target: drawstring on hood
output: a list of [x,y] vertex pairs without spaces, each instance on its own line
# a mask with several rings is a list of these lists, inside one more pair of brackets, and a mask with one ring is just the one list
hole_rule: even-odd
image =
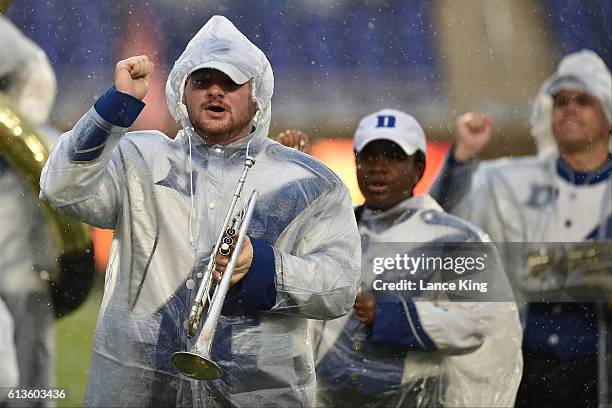
[[195,209],[194,202],[193,177],[192,154],[191,132],[187,132],[189,151],[189,163],[188,165],[190,189],[190,200],[189,223],[189,231],[190,243],[193,247],[194,240],[193,233],[192,221],[193,213]]

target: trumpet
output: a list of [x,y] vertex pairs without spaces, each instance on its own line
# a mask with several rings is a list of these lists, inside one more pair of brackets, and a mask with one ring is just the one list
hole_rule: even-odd
[[[246,154],[244,168],[235,191],[224,221],[223,225],[212,252],[207,267],[203,276],[198,275],[202,280],[192,306],[187,324],[187,337],[192,338],[196,333],[200,325],[204,309],[208,303],[208,312],[201,331],[191,351],[183,351],[172,353],[171,362],[178,371],[191,378],[198,380],[214,380],[220,378],[222,370],[212,359],[210,353],[215,332],[226,295],[229,289],[231,277],[249,225],[259,194],[257,190],[253,191],[249,199],[246,210],[242,210],[238,216],[234,216],[235,207],[240,200],[242,191],[248,172],[255,162],[254,158]],[[217,255],[226,256],[230,255],[230,260],[220,281],[216,285],[212,297],[208,297],[213,285],[213,274]]]

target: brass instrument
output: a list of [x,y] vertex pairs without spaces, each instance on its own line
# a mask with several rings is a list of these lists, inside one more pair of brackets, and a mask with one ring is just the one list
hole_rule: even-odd
[[[255,159],[247,154],[243,170],[220,232],[212,252],[208,264],[192,306],[187,324],[187,337],[192,338],[195,334],[200,324],[205,305],[209,304],[207,316],[200,333],[192,350],[173,353],[171,357],[172,363],[178,371],[191,378],[198,380],[214,380],[220,378],[222,370],[212,359],[210,353],[214,335],[238,256],[242,246],[259,194],[255,189],[250,196],[246,209],[239,216],[234,217],[235,208],[239,200],[249,170],[255,163]],[[217,255],[227,256],[231,254],[230,260],[220,281],[216,285],[212,297],[208,297],[213,285],[213,272],[215,267]]]
[[[52,229],[60,253],[58,270],[49,273],[48,278],[56,316],[62,316],[77,308],[85,299],[93,283],[94,269],[92,241],[88,226],[74,219],[61,215],[49,207],[46,203],[42,203],[44,214]],[[49,156],[50,148],[48,141],[35,125],[20,114],[5,95],[0,92],[0,159],[4,159],[21,178],[34,195],[38,198],[40,190],[39,183],[42,170]]]
[[9,7],[12,1],[13,0],[0,0],[0,14],[5,13]]
[[578,299],[587,300],[594,297],[609,297],[612,292],[612,242],[599,241],[597,242],[582,242],[567,244],[546,245],[528,253],[526,260],[526,273],[521,283],[521,288],[526,294],[541,298],[554,298],[564,293]]

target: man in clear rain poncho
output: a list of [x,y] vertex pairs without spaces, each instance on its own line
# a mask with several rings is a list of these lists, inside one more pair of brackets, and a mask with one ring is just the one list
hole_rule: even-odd
[[[355,210],[362,239],[362,289],[350,314],[332,321],[313,322],[319,401],[322,406],[413,407],[475,407],[512,406],[522,373],[521,333],[517,307],[513,300],[510,287],[497,259],[496,252],[485,235],[467,222],[448,214],[428,195],[412,196],[412,190],[422,175],[425,167],[426,142],[423,130],[412,116],[393,109],[385,109],[367,116],[360,121],[354,138],[359,186],[366,199],[364,205]],[[418,260],[431,256],[454,257],[458,262],[470,253],[481,257],[489,255],[484,272],[473,274],[451,269],[448,274],[436,277],[442,266],[434,266],[433,272],[424,266],[409,271],[404,263],[388,262],[403,254]],[[491,294],[478,298],[463,289],[434,294],[419,289],[419,282],[458,282],[457,276],[488,283]],[[400,285],[410,280],[415,286]]]
[[[467,117],[461,124],[456,143],[430,193],[448,210],[471,221],[489,233],[493,240],[500,243],[513,243],[500,246],[509,256],[504,255],[507,274],[518,290],[517,297],[524,297],[527,280],[524,254],[517,252],[523,247],[540,247],[542,243],[569,243],[562,246],[568,249],[582,241],[605,241],[608,248],[612,234],[612,162],[610,133],[612,128],[611,76],[605,62],[592,51],[585,50],[564,56],[555,73],[542,85],[532,112],[532,132],[536,139],[540,152],[538,156],[500,159],[479,164],[476,157],[488,141],[491,126],[471,122]],[[525,360],[524,376],[517,398],[517,406],[587,406],[604,405],[607,396],[606,349],[606,325],[610,323],[610,312],[602,302],[563,302],[559,294],[552,301],[527,303],[523,314],[524,332],[523,352]],[[567,270],[568,261],[552,272]],[[547,290],[536,283],[530,291]],[[559,285],[558,293],[565,288]]]
[[[41,181],[42,197],[55,207],[96,226],[115,229],[106,279],[105,292],[95,333],[93,354],[85,401],[87,406],[314,406],[315,378],[311,344],[307,335],[307,318],[332,319],[346,314],[352,306],[358,284],[360,243],[348,191],[337,177],[317,160],[268,139],[273,85],[272,69],[264,54],[223,17],[215,16],[193,37],[171,71],[166,88],[169,110],[183,128],[173,140],[156,131],[125,133],[140,111],[153,65],[143,55],[117,63],[114,84],[70,132],[64,134],[48,162]],[[255,160],[242,193],[247,198],[254,188],[261,193],[232,281],[212,347],[212,357],[224,370],[221,380],[195,382],[179,375],[170,362],[171,353],[190,349],[195,339],[187,340],[184,324],[200,281],[197,274],[205,269],[242,169],[247,148]]]
[[[0,154],[0,241],[0,298],[4,301],[14,323],[14,345],[17,355],[19,387],[47,388],[53,385],[55,340],[54,315],[48,283],[43,277],[43,271],[53,271],[56,267],[57,250],[41,208],[41,204],[17,170],[10,165],[4,150]],[[0,14],[0,93],[19,111],[14,113],[23,116],[41,126],[46,122],[53,106],[56,88],[55,75],[44,51],[21,32],[4,16]],[[12,366],[11,362],[1,359],[1,371],[8,375]],[[23,405],[23,401],[13,399],[0,406]],[[44,402],[37,402],[41,406],[49,405]]]

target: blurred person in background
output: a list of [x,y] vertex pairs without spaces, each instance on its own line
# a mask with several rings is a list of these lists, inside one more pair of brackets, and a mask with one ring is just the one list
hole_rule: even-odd
[[3,367],[0,371],[0,404],[3,403],[8,396],[9,388],[17,387],[19,383],[19,376],[15,346],[14,329],[14,323],[11,314],[0,297],[0,359]]
[[[612,128],[611,81],[609,68],[593,51],[585,50],[564,56],[556,71],[541,87],[532,115],[532,130],[541,150],[539,156],[519,158],[505,158],[479,164],[477,157],[490,139],[491,122],[473,115],[464,116],[459,122],[456,142],[431,192],[445,209],[467,219],[485,230],[497,242],[553,242],[608,241],[612,238],[612,163],[610,134]],[[527,303],[523,318],[524,328],[523,350],[525,362],[524,375],[517,399],[517,407],[595,406],[605,404],[607,393],[606,353],[607,332],[610,322],[610,309],[601,304],[590,302],[572,303],[550,302],[542,303]],[[510,278],[517,286],[522,265],[506,266]]]
[[[465,406],[512,406],[521,376],[522,362],[520,353],[521,333],[516,305],[512,302],[464,302],[434,301],[418,291],[378,291],[373,282],[376,275],[371,271],[372,260],[380,246],[391,242],[402,243],[402,251],[412,248],[420,255],[426,243],[455,242],[487,243],[488,238],[472,225],[444,212],[429,195],[413,196],[413,188],[422,176],[426,158],[426,140],[422,128],[412,116],[394,109],[385,109],[367,116],[360,121],[353,140],[359,185],[366,202],[355,210],[363,245],[362,288],[350,313],[343,318],[314,324],[319,404],[325,406],[410,407]],[[410,271],[385,271],[385,278],[396,272],[396,282],[410,278]],[[495,276],[495,282],[512,293],[502,271]]]
[[[85,402],[86,406],[313,406],[315,402],[315,379],[313,355],[307,331],[307,318],[332,319],[347,313],[353,304],[359,277],[359,237],[347,189],[335,175],[317,160],[268,139],[274,78],[266,56],[223,16],[213,16],[191,40],[171,71],[166,86],[168,108],[182,128],[174,140],[157,131],[126,132],[143,108],[154,64],[143,55],[118,62],[113,84],[70,132],[63,135],[52,153],[41,178],[41,197],[62,211],[99,227],[115,229],[101,310],[97,324]],[[233,274],[210,354],[223,370],[220,380],[198,382],[180,374],[171,364],[172,354],[191,349],[198,336],[188,339],[185,323],[248,154],[256,160],[244,187],[243,195],[257,188],[261,193]],[[227,257],[218,258],[214,277],[218,279],[227,266]]]
[[[0,255],[0,298],[5,302],[14,322],[14,335],[19,375],[19,387],[44,389],[53,385],[55,340],[53,307],[47,280],[42,276],[57,268],[56,262],[57,250],[41,208],[41,204],[18,172],[10,166],[5,156],[0,152]],[[24,116],[38,124],[45,123],[52,108],[56,85],[54,73],[43,50],[27,38],[4,16],[0,14],[0,90]],[[23,405],[23,400],[6,400],[1,406]],[[43,405],[44,402],[33,403]]]

